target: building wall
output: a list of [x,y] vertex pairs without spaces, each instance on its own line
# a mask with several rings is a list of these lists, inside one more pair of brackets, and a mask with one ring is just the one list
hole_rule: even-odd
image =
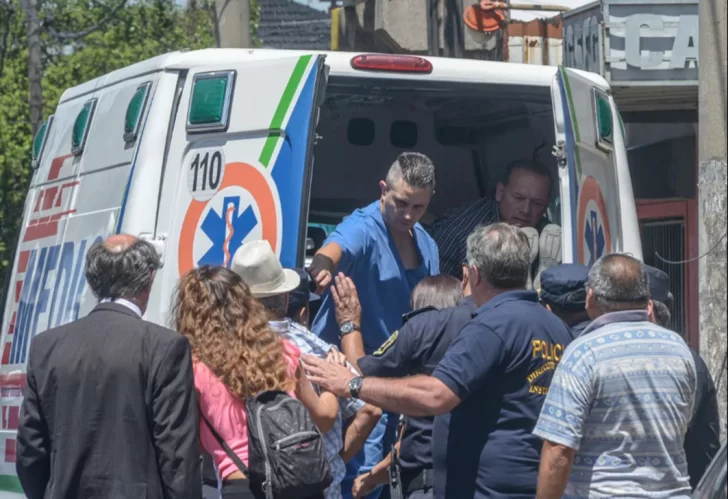
[[727,286],[726,205],[728,170],[726,142],[727,123],[726,106],[726,86],[728,79],[727,34],[727,0],[700,0],[699,8],[700,26],[699,109],[699,169],[698,173],[700,253],[706,255],[699,261],[700,289],[700,312],[701,350],[719,389],[718,395],[724,440],[726,436],[726,362]]
[[562,64],[563,48],[562,22],[561,17],[546,19],[538,19],[528,22],[512,21],[506,29],[506,42],[507,49],[504,55],[504,60],[508,62],[542,65],[558,65]]
[[[426,12],[424,0],[400,0],[396,2],[370,0],[358,3],[346,1],[332,19],[333,35],[338,42],[334,49],[345,51],[376,51],[422,54],[428,54]],[[506,28],[494,33],[483,33],[464,27],[465,58],[534,64],[557,65],[562,62],[562,20],[560,15],[549,19],[538,19],[527,22],[514,20],[509,22]],[[438,0],[440,50],[444,50],[444,1]],[[460,0],[460,7],[470,4],[464,0]]]

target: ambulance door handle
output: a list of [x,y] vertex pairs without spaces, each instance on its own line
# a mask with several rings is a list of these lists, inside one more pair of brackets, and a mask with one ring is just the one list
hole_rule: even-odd
[[565,142],[562,140],[558,140],[554,146],[553,145],[552,154],[557,160],[558,165],[562,168],[565,168],[567,165],[567,161],[565,149]]
[[141,233],[138,237],[142,240],[146,241],[153,245],[157,252],[160,258],[160,266],[163,267],[164,266],[166,250],[166,244],[167,234],[159,234],[155,237],[153,233]]

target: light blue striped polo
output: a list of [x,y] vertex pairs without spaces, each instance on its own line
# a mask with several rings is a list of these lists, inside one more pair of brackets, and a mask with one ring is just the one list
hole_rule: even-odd
[[545,440],[577,450],[564,498],[591,498],[614,497],[645,498],[689,498],[691,492],[683,443],[695,401],[696,371],[693,359],[688,347],[679,335],[649,322],[646,311],[630,311],[606,314],[594,321],[584,333],[567,347],[554,375],[534,433]]

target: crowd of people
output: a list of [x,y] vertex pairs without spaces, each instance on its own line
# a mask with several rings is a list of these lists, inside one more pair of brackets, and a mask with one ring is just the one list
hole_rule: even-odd
[[591,267],[561,263],[560,228],[546,217],[553,184],[547,169],[527,160],[510,164],[494,195],[452,210],[426,230],[419,224],[435,191],[435,167],[425,155],[406,152],[398,157],[380,184],[381,198],[344,219],[317,253],[308,269],[283,269],[267,241],[246,241],[235,253],[229,268],[202,266],[181,276],[170,313],[170,329],[142,320],[160,261],[153,245],[129,235],[114,235],[90,248],[86,260],[86,282],[100,302],[87,317],[36,336],[31,344],[17,443],[17,473],[28,499],[93,498],[116,499],[221,497],[227,499],[349,498],[390,499],[580,498],[599,497],[688,498],[720,445],[716,391],[704,362],[669,325],[672,300],[667,275],[625,254],[604,255]]

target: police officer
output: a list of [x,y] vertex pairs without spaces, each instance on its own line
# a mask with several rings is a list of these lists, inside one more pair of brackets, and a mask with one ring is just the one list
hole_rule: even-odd
[[[358,365],[364,376],[403,377],[414,374],[431,374],[454,338],[475,315],[477,309],[471,299],[466,266],[462,283],[453,277],[444,275],[424,278],[413,291],[413,307],[419,307],[403,317],[403,326],[397,331],[375,352],[359,359]],[[432,448],[432,431],[433,417],[411,418],[407,416],[397,458],[399,463],[402,497],[412,499],[433,498]],[[360,490],[356,497],[360,497],[378,485],[386,482],[390,456],[371,471],[357,478],[353,490]],[[344,290],[337,288],[337,292],[342,295]]]
[[455,336],[431,374],[419,374],[396,379],[354,375],[343,367],[311,356],[302,356],[302,362],[310,381],[338,395],[358,398],[383,408],[412,416],[435,416],[432,441],[432,459],[434,479],[434,498],[439,499],[482,499],[507,496],[512,499],[532,499],[536,494],[541,442],[531,434],[550,384],[554,369],[572,338],[567,326],[538,303],[537,293],[526,290],[530,260],[529,240],[516,228],[501,222],[485,227],[477,227],[468,239],[467,248],[471,294],[479,312]]
[[585,265],[575,264],[561,264],[544,270],[541,275],[541,288],[539,292],[539,299],[544,306],[567,324],[571,330],[574,338],[579,336],[591,321],[585,309],[586,295],[586,284],[589,269]]
[[[697,375],[695,406],[685,439],[684,446],[691,486],[696,487],[720,447],[719,413],[716,390],[713,379],[705,362],[693,348],[689,347],[695,363]],[[671,310],[674,300],[669,287],[670,283],[669,276],[663,271],[647,265],[647,272],[649,277],[650,293],[653,306],[650,317],[653,322],[665,328],[670,330]]]

